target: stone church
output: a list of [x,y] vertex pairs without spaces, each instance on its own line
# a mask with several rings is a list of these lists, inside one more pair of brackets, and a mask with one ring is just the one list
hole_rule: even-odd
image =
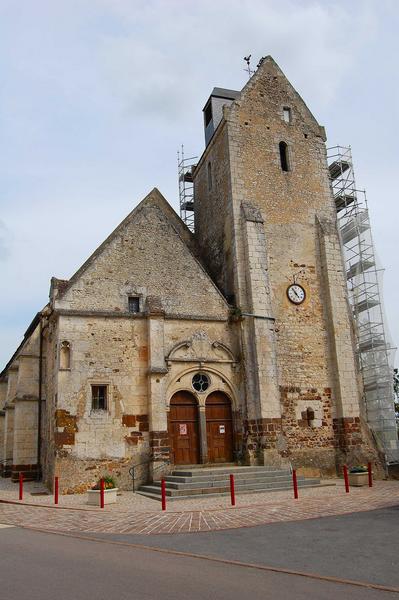
[[215,88],[204,108],[205,149],[193,171],[195,233],[191,232],[156,188],[149,193],[68,281],[52,277],[48,304],[34,317],[22,342],[0,375],[0,460],[3,476],[40,477],[50,486],[56,474],[64,491],[81,491],[104,473],[114,473],[121,488],[130,486],[128,469],[139,462],[148,465],[149,475],[170,470],[171,465],[222,463],[291,465],[332,475],[340,465],[379,459],[365,416],[341,247],[326,157],[325,132],[271,57],[266,57],[241,92]]

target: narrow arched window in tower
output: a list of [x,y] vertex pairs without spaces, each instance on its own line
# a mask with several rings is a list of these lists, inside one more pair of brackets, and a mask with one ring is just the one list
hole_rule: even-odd
[[289,166],[288,151],[288,147],[286,143],[287,142],[282,141],[279,143],[280,161],[281,165],[281,169],[286,172],[290,170]]
[[63,370],[67,370],[70,369],[70,350],[71,352],[70,343],[67,341],[63,341],[60,346],[60,351],[59,368]]
[[212,167],[210,162],[209,161],[207,167],[208,185],[208,190],[211,191],[212,189]]

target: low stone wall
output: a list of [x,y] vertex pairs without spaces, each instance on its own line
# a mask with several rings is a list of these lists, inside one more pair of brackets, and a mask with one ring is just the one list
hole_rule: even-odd
[[286,415],[281,419],[266,419],[248,420],[244,422],[244,440],[243,452],[248,458],[249,464],[265,464],[281,467],[291,464],[294,468],[303,470],[309,473],[316,472],[325,477],[334,477],[341,474],[343,465],[354,466],[372,463],[375,476],[380,479],[385,476],[383,461],[374,444],[368,426],[358,417],[348,417],[322,420],[322,425],[314,428],[294,417],[290,419]]
[[[102,476],[109,475],[113,476],[116,480],[118,488],[124,490],[132,490],[132,479],[129,473],[131,466],[147,460],[148,456],[139,457],[133,462],[131,458],[117,459],[88,459],[84,460],[75,458],[71,456],[61,457],[56,458],[55,475],[59,476],[60,494],[66,494],[83,493],[99,480]],[[136,473],[136,488],[148,481],[148,463],[137,468]],[[52,489],[53,481],[47,482],[49,488]]]

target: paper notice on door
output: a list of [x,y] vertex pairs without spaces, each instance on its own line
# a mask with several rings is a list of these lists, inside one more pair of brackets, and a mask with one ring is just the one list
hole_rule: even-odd
[[225,425],[219,425],[219,432],[220,434],[224,434],[225,432]]
[[179,434],[182,435],[187,435],[187,424],[183,423],[185,424],[179,424]]

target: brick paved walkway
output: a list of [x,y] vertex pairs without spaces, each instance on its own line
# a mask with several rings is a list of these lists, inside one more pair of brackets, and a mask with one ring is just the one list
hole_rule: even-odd
[[156,510],[133,510],[126,505],[122,507],[109,506],[102,510],[81,510],[43,506],[30,506],[22,504],[11,504],[0,502],[0,523],[17,525],[51,531],[68,532],[141,534],[145,535],[196,532],[245,527],[284,521],[299,520],[370,510],[399,504],[399,481],[375,482],[374,488],[351,488],[350,494],[346,494],[341,486],[331,494],[326,493],[322,488],[310,495],[303,495],[296,501],[291,497],[273,498],[273,493],[267,494],[267,498],[251,505],[240,506],[240,496],[235,508],[221,507],[198,510],[179,510],[179,505],[170,503],[166,512],[162,513],[157,505]]

